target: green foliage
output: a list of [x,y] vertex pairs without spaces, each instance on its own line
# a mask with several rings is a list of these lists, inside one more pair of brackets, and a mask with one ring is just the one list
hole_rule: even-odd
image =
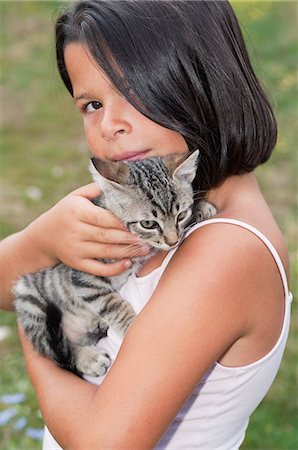
[[[88,150],[84,139],[80,116],[76,112],[71,98],[66,92],[56,73],[52,32],[55,15],[62,2],[50,1],[2,1],[0,2],[1,14],[1,25],[0,29],[2,78],[1,103],[2,127],[0,171],[0,233],[3,237],[22,228],[71,190],[90,181],[86,166]],[[269,163],[258,169],[257,173],[262,189],[285,236],[290,250],[292,287],[294,298],[298,295],[295,281],[298,277],[296,256],[297,248],[297,222],[295,198],[297,191],[296,177],[297,171],[297,112],[296,39],[297,19],[296,2],[286,1],[231,1],[241,23],[255,69],[270,95],[278,117],[279,135],[277,147]],[[294,391],[296,386],[297,356],[295,341],[297,334],[296,304],[294,310],[289,342],[279,374],[270,392],[252,417],[243,449],[276,450],[293,450],[297,448],[298,438],[295,429],[297,414]],[[10,313],[1,313],[0,332],[8,327],[9,336],[0,340],[1,376],[0,395],[21,392],[26,393],[26,400],[16,405],[17,415],[4,427],[0,428],[0,447],[4,449],[31,450],[40,448],[40,443],[26,436],[25,429],[18,431],[14,429],[17,419],[23,416],[28,419],[27,427],[42,428],[42,421],[33,390],[27,378],[23,360],[18,342],[14,316]],[[0,413],[7,407],[0,403]]]

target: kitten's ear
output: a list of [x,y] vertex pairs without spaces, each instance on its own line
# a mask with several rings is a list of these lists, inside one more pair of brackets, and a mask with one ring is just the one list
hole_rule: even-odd
[[196,174],[197,168],[198,158],[199,154],[199,150],[197,149],[188,156],[175,170],[173,174],[173,180],[178,182],[182,182],[186,181],[190,184],[194,179]]
[[129,177],[129,170],[127,165],[123,162],[109,161],[102,160],[94,157],[90,159],[89,170],[95,182],[100,186],[102,190],[109,184],[119,189],[123,189],[123,185],[127,184]]
[[187,158],[189,154],[188,152],[184,153],[178,153],[170,154],[160,157],[163,163],[167,169],[171,177],[172,177],[174,173],[178,166],[180,166]]

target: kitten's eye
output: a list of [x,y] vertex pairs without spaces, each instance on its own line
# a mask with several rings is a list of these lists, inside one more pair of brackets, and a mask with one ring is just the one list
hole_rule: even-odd
[[140,224],[143,228],[148,229],[153,229],[158,228],[158,223],[155,221],[146,220],[142,220],[141,222],[140,220]]
[[180,213],[179,213],[177,217],[177,222],[183,221],[188,215],[188,211],[184,211]]
[[84,106],[84,111],[87,112],[94,112],[94,111],[99,109],[103,106],[102,105],[101,103],[97,101],[94,101],[89,103]]

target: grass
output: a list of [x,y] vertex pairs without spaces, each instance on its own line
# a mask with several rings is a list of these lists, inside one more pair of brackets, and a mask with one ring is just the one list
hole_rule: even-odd
[[[53,47],[53,16],[60,3],[49,1],[1,1],[1,62],[2,68],[1,113],[2,131],[0,169],[0,233],[3,237],[22,228],[71,190],[90,181],[86,168],[88,150],[85,142],[80,118],[56,74]],[[233,5],[243,28],[255,69],[269,92],[277,114],[280,132],[277,146],[269,163],[259,168],[257,173],[262,189],[287,240],[290,253],[292,290],[297,298],[297,212],[296,207],[297,175],[297,78],[296,74],[297,36],[296,2],[284,1],[232,1]],[[297,309],[294,301],[290,336],[284,359],[276,380],[264,401],[252,416],[243,450],[293,450],[298,448],[298,437],[296,432],[297,412],[294,392],[297,385],[297,352],[296,348],[297,328]],[[15,405],[6,405],[0,402],[0,413],[9,408],[16,408],[16,415],[4,426],[0,427],[0,447],[6,450],[32,450],[40,448],[40,442],[28,436],[28,428],[39,429],[43,424],[33,390],[27,378],[23,360],[16,333],[14,314],[1,312],[0,330],[7,330],[9,335],[0,339],[1,376],[0,395],[24,392],[27,399]],[[20,417],[25,417],[28,422],[20,431],[14,428]]]

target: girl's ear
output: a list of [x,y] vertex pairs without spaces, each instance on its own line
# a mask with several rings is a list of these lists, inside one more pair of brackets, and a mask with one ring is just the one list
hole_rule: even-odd
[[186,182],[191,183],[195,177],[197,169],[198,158],[199,154],[199,150],[197,149],[188,156],[175,170],[173,174],[173,180],[181,183]]
[[123,189],[123,186],[128,183],[129,177],[129,170],[126,164],[122,162],[105,161],[94,157],[90,159],[89,170],[94,180],[100,187],[104,191],[108,184],[113,187],[119,189]]

